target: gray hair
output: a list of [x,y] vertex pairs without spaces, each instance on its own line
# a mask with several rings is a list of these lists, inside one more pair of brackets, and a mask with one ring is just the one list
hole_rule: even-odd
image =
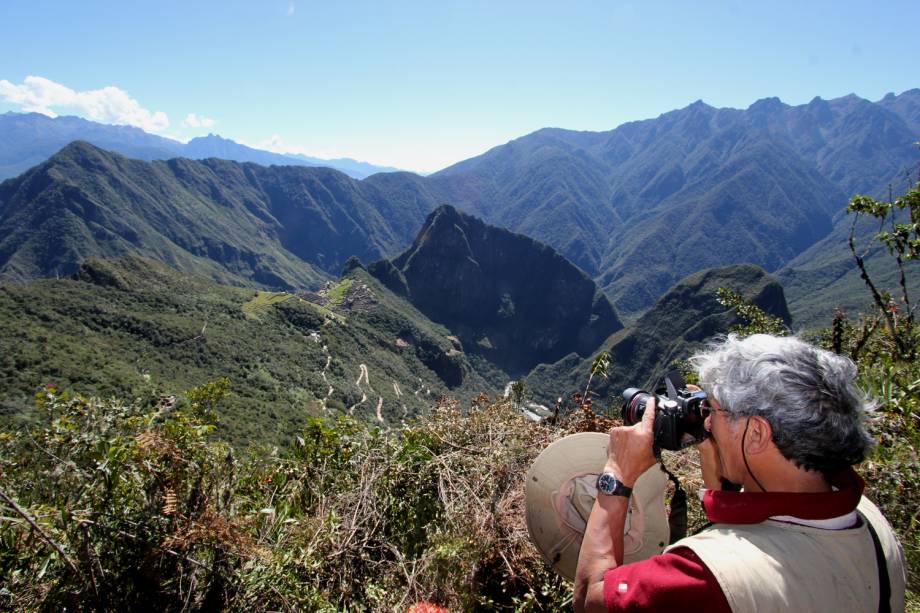
[[817,470],[828,476],[840,469],[860,462],[873,442],[864,425],[864,416],[875,407],[855,386],[857,368],[851,360],[813,346],[795,337],[780,337],[758,334],[742,339],[732,334],[690,359],[699,374],[699,385],[715,399],[731,419],[760,415],[771,425],[775,444],[784,457],[809,470]]

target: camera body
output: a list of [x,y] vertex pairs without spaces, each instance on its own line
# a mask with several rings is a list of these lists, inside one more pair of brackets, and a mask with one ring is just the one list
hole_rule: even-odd
[[[656,394],[656,413],[653,427],[654,445],[658,449],[678,450],[700,442],[709,435],[704,426],[704,418],[702,414],[702,406],[707,396],[705,392],[698,390],[689,390],[682,386],[678,389],[668,381],[668,395]],[[622,392],[624,400],[622,415],[625,424],[632,425],[641,421],[651,394],[638,388],[628,388]]]

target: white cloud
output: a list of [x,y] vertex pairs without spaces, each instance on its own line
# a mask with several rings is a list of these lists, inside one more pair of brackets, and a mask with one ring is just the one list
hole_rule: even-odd
[[80,92],[45,78],[31,75],[25,78],[22,84],[17,85],[5,80],[0,80],[0,95],[8,102],[19,105],[24,112],[37,112],[56,118],[58,113],[54,110],[70,110],[91,120],[107,123],[136,126],[149,132],[158,133],[165,131],[170,126],[168,116],[162,111],[151,111],[144,108],[124,91],[114,86]]
[[287,145],[279,134],[274,134],[269,138],[259,142],[258,147],[270,151],[277,153],[300,153],[297,147],[292,147]]
[[299,147],[287,145],[279,134],[271,134],[271,137],[252,143],[242,143],[251,147],[282,154],[295,153],[304,153]]
[[354,157],[341,151],[325,148],[310,148],[286,143],[281,135],[276,133],[267,138],[254,143],[242,143],[254,148],[281,154],[299,154],[311,157],[316,157],[322,159],[333,159],[347,157]]
[[194,128],[210,128],[215,124],[215,120],[211,118],[203,116],[199,116],[194,113],[189,113],[183,122],[183,125]]

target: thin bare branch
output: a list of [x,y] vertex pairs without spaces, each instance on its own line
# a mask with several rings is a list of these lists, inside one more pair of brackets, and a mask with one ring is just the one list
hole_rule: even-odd
[[855,242],[856,225],[859,218],[858,211],[854,217],[854,221],[851,227],[848,243],[850,249],[860,271],[860,275],[872,294],[873,300],[884,318],[892,338],[896,344],[901,355],[906,353],[903,342],[898,333],[893,316],[883,298],[868,274],[863,256],[857,253]]
[[77,567],[60,545],[53,540],[44,531],[17,503],[4,492],[0,489],[0,497],[11,506],[11,508],[25,519],[39,534],[45,542],[55,549],[75,573],[79,574]]

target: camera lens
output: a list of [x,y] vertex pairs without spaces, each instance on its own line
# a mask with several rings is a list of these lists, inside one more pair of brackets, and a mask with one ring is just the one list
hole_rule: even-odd
[[643,390],[636,388],[627,388],[623,393],[624,403],[622,413],[624,423],[628,425],[632,425],[641,421],[646,407],[647,401],[650,395]]

